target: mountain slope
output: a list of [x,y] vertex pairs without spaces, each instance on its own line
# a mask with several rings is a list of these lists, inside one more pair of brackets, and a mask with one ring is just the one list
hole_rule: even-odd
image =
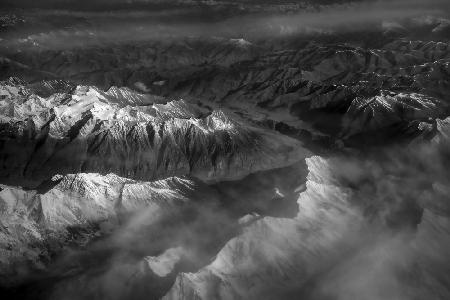
[[205,180],[212,180],[241,177],[252,172],[287,165],[300,160],[308,154],[298,141],[276,133],[247,125],[224,111],[208,111],[180,101],[174,101],[163,104],[154,103],[155,99],[122,89],[111,89],[106,93],[91,87],[77,87],[73,94],[55,94],[47,98],[41,98],[23,87],[4,85],[2,91],[5,96],[2,102],[3,119],[2,126],[2,161],[4,165],[1,176],[7,180],[23,180],[30,183],[42,181],[56,174],[87,172],[115,173],[122,176],[149,180],[174,175],[190,174]]

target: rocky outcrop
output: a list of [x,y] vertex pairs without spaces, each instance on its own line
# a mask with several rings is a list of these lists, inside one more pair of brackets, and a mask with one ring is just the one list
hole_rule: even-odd
[[189,193],[195,187],[195,183],[186,179],[178,178],[169,178],[164,180],[151,182],[138,182],[111,174],[104,176],[92,173],[86,174],[80,173],[63,176],[57,176],[37,190],[24,190],[20,188],[2,186],[0,193],[1,221],[0,239],[1,257],[1,270],[2,284],[26,278],[31,270],[44,269],[49,262],[51,256],[59,253],[66,244],[73,243],[82,245],[96,237],[101,233],[105,234],[114,229],[125,220],[125,216],[140,214],[144,221],[139,224],[149,226],[157,223],[162,219],[175,214],[190,200],[185,193]]
[[2,177],[6,180],[21,180],[32,183],[39,182],[56,174],[87,172],[113,173],[126,177],[151,180],[168,176],[190,174],[205,180],[212,180],[237,178],[256,171],[288,165],[305,157],[308,153],[298,141],[276,133],[247,125],[226,111],[209,111],[180,100],[160,105],[161,99],[123,89],[111,88],[106,93],[91,87],[78,87],[73,94],[55,94],[47,98],[41,98],[23,87],[3,85],[2,116]]
[[[277,51],[266,53],[254,61],[232,65],[226,68],[214,68],[195,73],[187,79],[172,82],[170,94],[174,94],[187,98],[199,99],[207,103],[216,102],[227,106],[259,124],[270,123],[284,123],[298,132],[305,130],[315,136],[328,135],[341,138],[351,138],[351,135],[372,130],[394,130],[390,125],[394,123],[398,128],[408,126],[411,121],[420,120],[422,116],[434,118],[448,115],[449,105],[447,99],[450,93],[449,84],[449,53],[448,42],[434,42],[397,40],[373,49],[346,45],[310,43],[300,49]],[[377,104],[381,98],[392,104],[382,110],[388,110],[387,114],[398,115],[385,124],[386,114],[377,114],[370,118],[379,125],[375,127],[366,123],[367,113],[354,109],[358,102]],[[405,116],[401,107],[408,111],[411,104],[393,104],[409,97],[415,102],[413,110],[423,112]],[[353,118],[358,119],[359,125],[351,130],[347,128],[349,114],[354,114]],[[428,105],[422,104],[432,101],[434,109],[430,110]]]
[[[362,200],[373,192],[364,193],[362,188],[351,187],[346,180],[360,180],[368,175],[363,167],[336,158],[328,159],[313,157],[307,160],[309,174],[305,189],[298,198],[299,212],[294,219],[262,218],[250,223],[241,234],[228,242],[209,265],[194,273],[180,273],[171,289],[163,299],[271,299],[299,297],[323,297],[328,295],[334,297],[371,292],[366,297],[416,297],[420,295],[440,299],[449,292],[441,280],[447,269],[432,270],[433,266],[445,260],[445,254],[448,249],[449,232],[444,228],[449,219],[441,214],[434,219],[426,204],[422,204],[424,211],[416,231],[403,230],[390,231],[384,226],[391,226],[386,215],[394,212],[397,206],[385,201],[381,195],[375,195],[373,199],[378,203]],[[378,210],[381,223],[369,217],[374,210]],[[367,274],[367,266],[373,267],[373,278]],[[418,284],[417,279],[427,277],[430,281]],[[399,276],[398,272],[411,275],[409,279]],[[367,286],[378,286],[373,292]],[[432,244],[425,245],[432,235]],[[434,193],[432,202],[437,203]],[[361,280],[360,274],[365,274]],[[396,220],[400,220],[397,213]]]
[[335,185],[326,161],[318,156],[308,160],[309,175],[305,190],[298,199],[299,213],[295,219],[283,219],[266,217],[253,222],[245,228],[242,234],[230,240],[218,254],[215,260],[211,264],[195,273],[185,273],[179,274],[175,283],[164,299],[270,299],[280,294],[287,293],[290,288],[302,286],[309,278],[326,266],[326,260],[341,255],[346,248],[346,244],[341,242],[347,237],[357,233],[360,226],[360,219],[355,211],[347,206],[348,193]]
[[443,114],[444,109],[438,99],[418,94],[385,94],[368,98],[356,98],[352,103],[343,117],[342,122],[342,134],[344,138],[363,132],[374,131],[389,127],[396,124],[412,122],[418,120],[423,120],[435,118]]
[[[314,26],[324,19],[306,20],[295,15],[272,19],[263,14],[245,17],[242,24],[233,19],[217,23],[213,20],[222,12],[277,11],[294,11],[307,6],[248,2],[233,6],[227,1],[207,1],[208,21],[198,26],[179,26],[177,11],[126,12],[126,22],[119,12],[76,12],[73,20],[66,11],[49,11],[50,19],[41,21],[43,12],[24,13],[24,21],[8,17],[0,20],[0,67],[0,123],[0,294],[5,298],[75,299],[449,299],[448,253],[450,249],[449,214],[449,136],[450,54],[447,19],[442,16],[373,21],[373,27],[354,28],[329,20],[338,26]],[[321,16],[321,7],[315,3],[310,17]],[[337,15],[344,16],[349,5],[336,4],[331,10],[346,7]],[[109,26],[129,23],[128,17],[136,21],[132,26]]]

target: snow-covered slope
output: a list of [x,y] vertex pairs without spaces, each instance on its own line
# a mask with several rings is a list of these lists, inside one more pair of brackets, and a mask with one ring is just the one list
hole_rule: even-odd
[[[139,215],[133,219],[141,217],[140,225],[145,224],[149,226],[158,222],[163,218],[174,215],[182,209],[184,204],[192,201],[185,195],[196,187],[196,183],[189,180],[174,177],[163,180],[151,182],[141,182],[119,177],[113,174],[104,176],[94,173],[80,173],[63,176],[57,176],[36,190],[26,190],[16,187],[2,186],[0,193],[1,220],[0,241],[1,254],[0,259],[2,284],[25,278],[30,270],[44,269],[52,255],[59,254],[64,246],[70,243],[81,245],[85,244],[100,234],[105,234],[115,229],[131,215]],[[23,271],[18,270],[18,266],[23,266]]]
[[318,157],[314,157],[308,160],[309,173],[305,191],[301,194],[298,200],[299,206],[299,215],[293,219],[283,219],[267,217],[258,220],[245,227],[242,234],[232,239],[225,245],[211,264],[195,273],[183,273],[178,276],[174,285],[164,299],[270,299],[294,286],[302,286],[309,277],[325,268],[327,259],[332,260],[343,253],[347,249],[345,243],[341,244],[342,240],[357,233],[360,228],[360,217],[351,209],[347,207],[347,192],[333,184],[333,180],[325,160]]
[[104,174],[112,172],[121,176],[150,180],[169,176],[190,174],[205,180],[212,180],[238,178],[256,171],[284,166],[302,159],[309,154],[298,141],[269,130],[264,130],[247,125],[226,111],[222,110],[209,111],[181,100],[160,104],[161,99],[136,93],[126,89],[111,88],[106,93],[92,87],[78,86],[72,94],[57,93],[47,98],[41,98],[25,88],[4,83],[1,90],[4,96],[1,101],[2,121],[2,132],[1,159],[4,164],[1,173],[2,178],[27,182],[39,182],[57,174],[81,172],[99,172]]
[[[364,205],[365,199],[358,198],[369,195],[342,185],[342,174],[351,180],[364,175],[364,168],[341,160],[312,157],[307,160],[309,173],[305,191],[298,198],[299,212],[296,218],[290,219],[271,218],[267,217],[255,221],[246,226],[241,234],[228,242],[209,265],[193,273],[181,273],[164,299],[286,299],[301,297],[314,299],[324,297],[357,297],[361,299],[393,298],[397,297],[417,299],[424,298],[444,299],[448,292],[448,281],[442,280],[449,268],[443,266],[438,269],[432,269],[446,260],[446,253],[449,249],[448,215],[434,215],[425,204],[422,218],[417,231],[402,230],[398,231],[387,230],[383,221],[386,217],[382,211],[379,215],[379,221],[369,220],[369,208]],[[368,204],[388,213],[393,207],[387,209],[378,203]],[[425,282],[417,282],[421,278],[428,278]],[[402,276],[409,273],[409,279]]]
[[[350,4],[345,1],[303,1],[315,2],[253,1],[203,1],[201,13],[175,10],[114,12],[16,11],[24,20],[3,18],[6,27],[0,30],[0,80],[0,124],[0,297],[11,299],[79,300],[86,299],[206,299],[363,299],[449,299],[449,241],[450,55],[447,12],[429,11],[419,16],[397,1]],[[377,10],[357,8],[388,6],[404,18],[390,17],[394,11]],[[309,12],[273,17],[270,12],[292,12],[308,8]],[[191,24],[193,17],[208,22]],[[319,3],[340,3],[324,8]],[[244,16],[254,10],[262,14]],[[356,20],[348,26],[344,19]]]

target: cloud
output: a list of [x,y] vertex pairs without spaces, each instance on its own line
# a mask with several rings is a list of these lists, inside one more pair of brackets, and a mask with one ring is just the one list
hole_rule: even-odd
[[[87,46],[93,44],[112,42],[126,43],[154,39],[164,39],[168,37],[182,38],[193,36],[220,36],[230,38],[263,39],[276,36],[291,34],[361,30],[367,28],[381,27],[387,21],[399,23],[406,19],[428,16],[447,16],[450,4],[442,0],[397,0],[395,1],[368,1],[327,6],[319,10],[309,11],[304,11],[291,15],[246,15],[218,20],[209,20],[194,7],[188,8],[179,7],[175,10],[126,10],[108,11],[108,5],[100,11],[85,12],[68,10],[43,10],[24,12],[24,18],[29,20],[30,28],[15,32],[9,35],[18,38],[9,40],[11,48],[29,45],[54,49],[60,47],[70,48],[79,45]],[[103,0],[98,0],[91,3],[103,4]],[[81,7],[84,2],[77,2]],[[68,35],[74,39],[67,39]]]

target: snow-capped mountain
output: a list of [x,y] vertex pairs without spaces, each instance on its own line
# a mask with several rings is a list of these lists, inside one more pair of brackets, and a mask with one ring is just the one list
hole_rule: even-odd
[[[287,165],[300,160],[310,153],[298,141],[280,134],[247,125],[223,110],[208,110],[180,100],[163,103],[163,98],[136,93],[128,89],[110,88],[106,93],[94,87],[77,86],[72,93],[56,93],[46,98],[39,97],[23,86],[4,82],[2,86],[2,131],[9,137],[2,146],[5,177],[32,183],[38,183],[56,174],[87,172],[113,173],[131,178],[151,180],[176,175],[190,175],[209,181],[238,178],[253,172]],[[17,155],[17,149],[21,149],[21,155]]]
[[0,6],[0,53],[0,299],[163,299],[167,300],[302,299],[448,299],[450,295],[449,264],[450,238],[450,105],[449,5],[444,1],[169,1],[75,1],[32,3],[26,0]]

